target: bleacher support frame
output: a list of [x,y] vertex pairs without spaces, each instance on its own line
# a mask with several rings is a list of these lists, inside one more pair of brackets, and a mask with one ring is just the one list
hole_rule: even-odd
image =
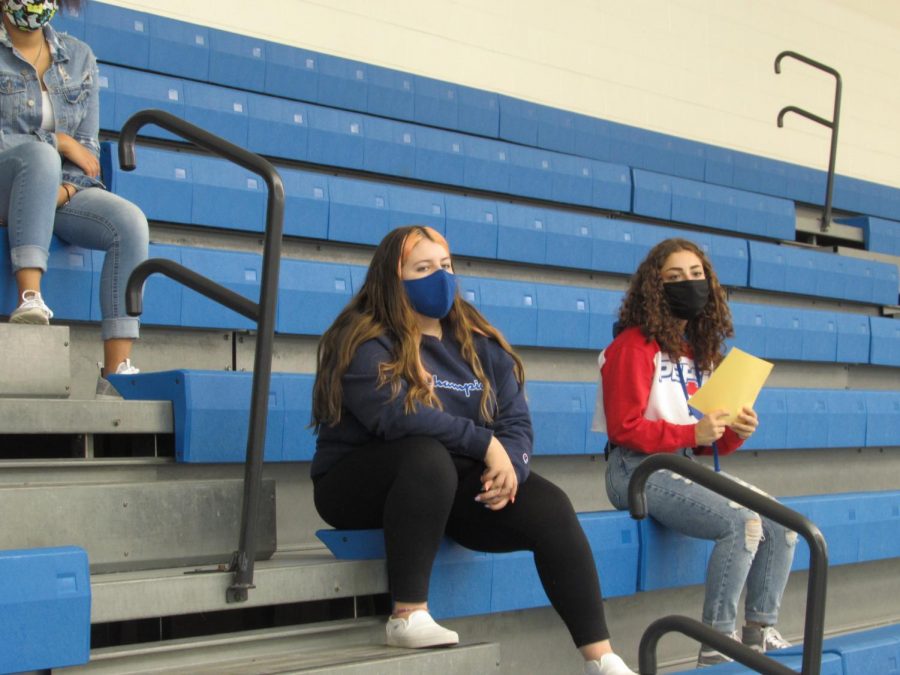
[[[669,470],[695,482],[802,535],[809,545],[810,561],[801,674],[806,675],[820,675],[824,627],[828,560],[827,547],[824,537],[818,527],[802,515],[771,498],[738,483],[680,455],[657,454],[647,458],[635,469],[628,487],[629,510],[633,518],[640,520],[647,516],[646,483],[652,473],[661,470]],[[642,675],[653,675],[657,672],[656,647],[660,638],[668,632],[677,631],[708,645],[739,662],[766,675],[787,675],[796,672],[696,620],[685,616],[671,615],[652,622],[642,636],[639,648],[639,668]]]
[[119,159],[121,168],[126,171],[134,170],[136,164],[134,144],[137,133],[145,124],[155,124],[213,153],[256,173],[265,181],[268,188],[260,296],[256,303],[181,265],[165,259],[151,259],[143,262],[131,273],[126,290],[126,307],[129,315],[138,316],[142,313],[142,290],[147,277],[154,273],[161,273],[182,284],[257,322],[257,330],[244,482],[241,529],[238,549],[233,555],[229,570],[235,575],[226,592],[226,602],[245,602],[253,585],[254,567],[257,547],[256,536],[270,385],[285,205],[285,189],[280,175],[273,165],[263,158],[162,110],[148,109],[134,114],[124,124],[120,134]]

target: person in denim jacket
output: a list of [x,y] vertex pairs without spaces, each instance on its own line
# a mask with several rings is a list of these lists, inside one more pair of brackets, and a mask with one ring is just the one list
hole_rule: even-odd
[[100,279],[101,333],[104,344],[104,364],[98,384],[98,397],[117,395],[103,376],[108,372],[137,373],[130,361],[132,343],[138,336],[138,319],[126,315],[124,293],[130,272],[148,256],[148,221],[137,206],[107,191],[100,179],[98,70],[92,50],[84,43],[64,33],[58,33],[48,24],[60,6],[78,10],[79,0],[42,0],[35,2],[0,0],[0,215],[7,223],[12,266],[18,288],[18,305],[10,315],[10,323],[48,324],[53,315],[41,294],[41,277],[46,270],[52,233],[74,245],[107,251]]

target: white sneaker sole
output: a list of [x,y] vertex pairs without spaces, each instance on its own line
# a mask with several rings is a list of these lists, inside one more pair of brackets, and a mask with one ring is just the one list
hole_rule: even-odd
[[45,312],[39,309],[35,309],[31,310],[27,310],[10,316],[9,323],[14,324],[39,325],[49,325],[49,320]]

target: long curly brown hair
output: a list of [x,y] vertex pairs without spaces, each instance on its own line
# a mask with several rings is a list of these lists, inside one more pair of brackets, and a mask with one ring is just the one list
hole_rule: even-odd
[[[407,414],[414,412],[417,403],[441,409],[441,402],[433,391],[433,381],[422,365],[419,353],[421,334],[400,274],[405,257],[423,237],[442,245],[450,253],[446,240],[434,229],[424,226],[405,226],[391,231],[376,248],[363,285],[320,339],[317,355],[317,370],[313,393],[313,425],[317,428],[323,425],[333,426],[340,422],[342,410],[342,378],[360,345],[366,341],[387,334],[393,342],[393,360],[379,364],[379,386],[390,384],[393,397],[398,396],[403,383],[408,384],[404,404]],[[480,406],[481,415],[487,421],[492,421],[496,406],[495,395],[475,350],[474,335],[478,334],[492,338],[514,359],[515,376],[520,384],[524,382],[524,366],[502,334],[487,321],[474,306],[467,302],[457,292],[448,316],[442,321],[445,330],[450,329],[461,349],[461,354],[483,385]]]
[[[733,327],[725,293],[707,256],[696,244],[681,238],[670,238],[659,243],[650,251],[633,276],[620,308],[617,332],[633,326],[639,326],[648,341],[655,340],[663,351],[675,360],[684,354],[685,336],[692,350],[695,364],[702,370],[712,370],[721,360],[724,340],[733,335]],[[680,251],[690,251],[700,259],[710,289],[708,302],[698,317],[687,322],[686,329],[682,332],[681,321],[671,313],[664,294],[662,272],[664,264],[670,255]]]

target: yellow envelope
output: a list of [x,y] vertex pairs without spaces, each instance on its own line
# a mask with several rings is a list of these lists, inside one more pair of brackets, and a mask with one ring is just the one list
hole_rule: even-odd
[[733,423],[743,406],[752,407],[773,367],[772,363],[760,359],[737,348],[732,348],[707,381],[695,393],[689,400],[690,405],[705,414],[718,410],[726,410],[731,413],[728,424]]

